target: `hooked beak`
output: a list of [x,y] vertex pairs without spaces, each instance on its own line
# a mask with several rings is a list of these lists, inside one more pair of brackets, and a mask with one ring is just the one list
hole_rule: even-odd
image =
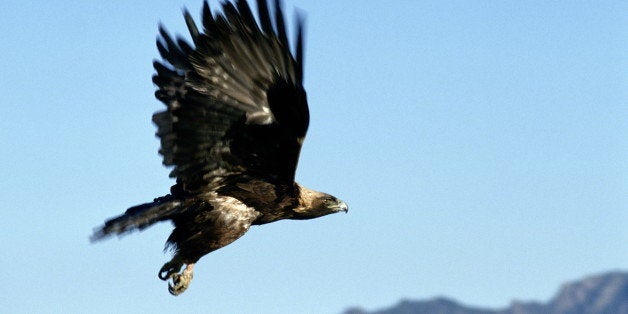
[[346,203],[342,201],[339,200],[338,203],[338,209],[339,207],[338,211],[345,211],[343,212],[348,213],[348,207]]

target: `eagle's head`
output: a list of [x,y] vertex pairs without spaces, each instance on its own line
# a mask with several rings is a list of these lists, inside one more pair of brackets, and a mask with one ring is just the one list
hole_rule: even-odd
[[294,219],[310,219],[319,217],[330,214],[341,212],[348,213],[348,207],[346,203],[339,199],[331,195],[313,190],[297,185],[298,189],[297,190],[299,202],[299,205],[293,209],[295,215]]

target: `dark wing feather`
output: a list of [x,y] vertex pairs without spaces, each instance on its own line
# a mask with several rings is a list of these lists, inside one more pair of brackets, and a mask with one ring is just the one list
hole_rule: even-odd
[[177,178],[177,187],[188,193],[196,193],[219,188],[230,178],[252,177],[275,183],[291,184],[294,179],[300,148],[310,122],[305,92],[302,85],[302,28],[299,20],[295,59],[290,51],[281,8],[275,1],[275,20],[271,20],[266,0],[257,1],[261,27],[257,24],[249,7],[245,0],[237,0],[234,6],[229,2],[223,4],[223,13],[213,15],[208,3],[204,3],[202,13],[203,33],[199,30],[188,12],[184,10],[184,16],[195,47],[180,39],[175,42],[161,26],[157,46],[163,60],[154,62],[156,73],[152,80],[158,87],[155,96],[167,106],[166,110],[155,113],[152,120],[158,127],[157,135],[161,140],[161,152],[165,166],[174,166],[170,175]]

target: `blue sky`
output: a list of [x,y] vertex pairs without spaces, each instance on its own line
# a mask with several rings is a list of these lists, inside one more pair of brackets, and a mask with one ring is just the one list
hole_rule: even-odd
[[157,153],[158,143],[149,116],[163,107],[153,96],[151,61],[158,56],[154,43],[160,20],[171,31],[186,34],[180,7],[186,6],[197,17],[202,1],[3,1],[1,6],[0,140],[4,148],[0,156],[2,232],[0,307],[15,312],[170,313],[181,309],[209,313],[337,313],[354,304],[373,309],[389,305],[401,298],[428,298],[443,294],[473,305],[504,306],[514,299],[548,300],[562,282],[613,269],[626,269],[628,262],[628,34],[628,4],[624,1],[454,1],[322,1],[290,0],[284,5],[290,15],[295,7],[307,13],[306,82],[312,119],[296,177],[306,186],[332,193],[350,204],[349,214],[329,216],[310,221],[285,221],[254,228],[237,242],[200,260],[190,289],[177,298],[171,297],[156,272],[170,258],[161,251],[171,227],[166,223],[124,238],[90,245],[88,238],[92,228],[130,207],[166,193],[172,182]]

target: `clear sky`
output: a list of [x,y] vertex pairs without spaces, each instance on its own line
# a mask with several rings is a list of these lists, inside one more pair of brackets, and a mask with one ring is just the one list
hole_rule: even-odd
[[78,313],[170,313],[182,310],[209,313],[337,313],[354,304],[371,310],[392,304],[401,298],[427,298],[445,294],[470,305],[505,306],[513,299],[548,300],[562,282],[628,265],[628,1],[324,1],[290,0],[284,4],[288,14],[296,7],[307,13],[306,80],[312,120],[296,176],[303,185],[335,194],[349,204],[350,212],[308,221],[285,221],[253,228],[236,243],[200,259],[190,289],[177,298],[170,296],[156,272],[170,257],[161,251],[171,227],[166,223],[124,238],[90,245],[88,238],[93,228],[131,206],[162,196],[173,182],[161,162],[150,114],[163,107],[153,96],[151,61],[158,56],[154,43],[159,20],[171,31],[187,35],[180,9],[185,5],[197,17],[202,1],[43,1],[3,0],[0,4],[0,81],[1,203],[0,308],[14,313],[51,312]]

